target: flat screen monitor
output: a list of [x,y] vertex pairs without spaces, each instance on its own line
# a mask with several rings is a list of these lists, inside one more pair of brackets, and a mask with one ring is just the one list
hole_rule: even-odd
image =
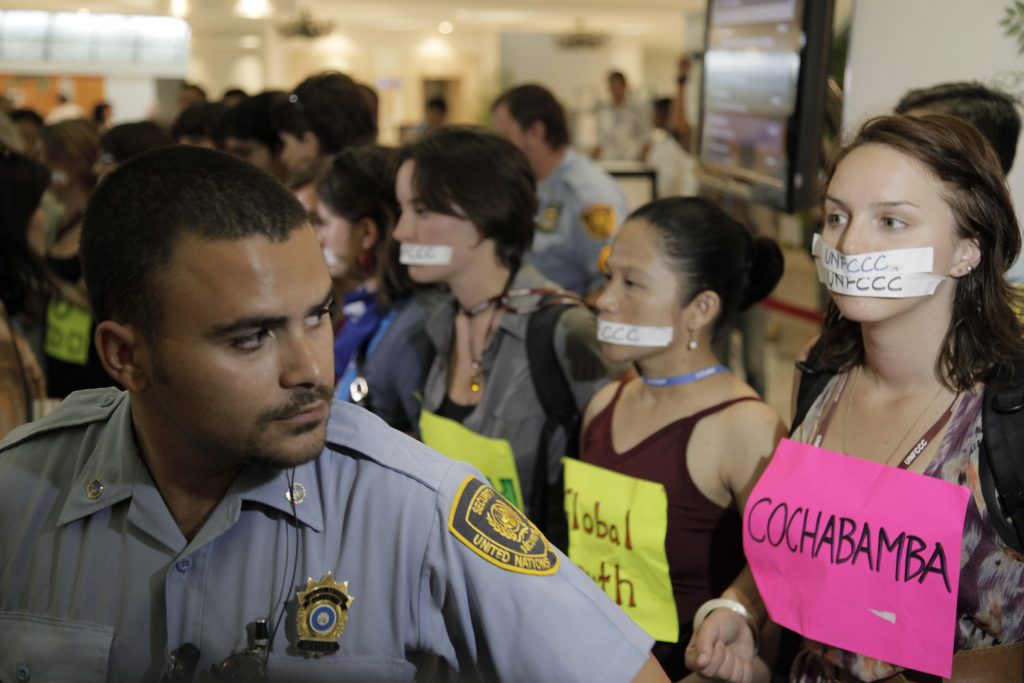
[[713,188],[790,213],[812,205],[821,155],[828,54],[832,27],[832,0],[709,0],[701,102],[700,147],[701,181]]

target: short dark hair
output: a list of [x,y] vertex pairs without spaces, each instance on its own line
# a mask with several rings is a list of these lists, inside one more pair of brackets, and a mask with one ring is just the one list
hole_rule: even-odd
[[617,70],[613,70],[608,73],[608,81],[618,81],[625,84],[626,78],[623,72]]
[[100,141],[101,148],[104,152],[113,156],[113,161],[121,163],[137,155],[154,148],[172,143],[171,137],[165,129],[154,121],[145,120],[116,125],[103,134]]
[[225,137],[232,137],[241,139],[256,140],[267,147],[275,155],[281,150],[282,144],[273,123],[272,113],[274,108],[285,99],[286,95],[280,91],[266,91],[246,98],[234,107],[228,109],[222,114],[219,125],[220,133]]
[[525,156],[510,142],[496,134],[472,127],[455,126],[443,128],[401,148],[396,162],[411,161],[415,163],[412,183],[419,201],[429,210],[467,219],[475,225],[483,239],[494,239],[500,262],[514,272],[521,266],[523,255],[532,244],[537,206],[535,177]]
[[219,129],[220,116],[227,110],[226,106],[219,102],[204,102],[192,105],[183,110],[174,121],[171,132],[175,141],[179,141],[183,137],[208,137],[219,144],[222,139]]
[[80,252],[91,305],[97,321],[110,319],[135,325],[152,337],[160,332],[164,317],[156,278],[172,262],[175,246],[186,232],[208,240],[239,240],[259,235],[275,242],[286,242],[295,230],[308,223],[307,215],[297,200],[279,181],[252,165],[227,153],[192,146],[173,145],[148,151],[119,166],[94,191],[84,217]]
[[430,110],[431,109],[441,112],[443,114],[447,113],[448,107],[446,99],[441,96],[435,96],[430,98],[426,102],[426,109]]
[[32,108],[19,108],[12,110],[9,114],[10,120],[15,123],[27,121],[32,123],[41,128],[44,124],[44,120],[42,116]]
[[378,294],[385,306],[390,306],[398,299],[411,293],[415,285],[408,276],[407,269],[398,262],[398,247],[391,238],[399,210],[394,194],[393,149],[372,144],[343,150],[334,156],[330,165],[317,184],[317,198],[335,213],[354,224],[366,218],[373,220],[378,229],[378,239],[373,251],[379,286]]
[[737,313],[745,310],[769,295],[783,275],[784,263],[782,252],[773,240],[763,237],[753,237],[748,229],[708,199],[695,197],[670,197],[651,202],[634,211],[627,219],[644,221],[660,235],[665,254],[677,274],[682,294],[682,305],[687,305],[703,291],[714,291],[721,301],[721,311],[714,324],[714,338],[730,328]]
[[5,149],[0,154],[0,300],[10,316],[28,315],[38,317],[43,313],[46,297],[52,290],[52,282],[42,260],[28,245],[27,234],[30,222],[50,181],[50,172],[46,167],[13,150]]
[[1006,92],[986,86],[978,82],[950,82],[936,85],[928,88],[912,90],[905,94],[894,109],[897,114],[905,114],[912,109],[923,109],[931,112],[949,114],[964,119],[976,127],[995,149],[1004,173],[1008,173],[1014,162],[1021,125],[1018,100]]
[[203,101],[207,100],[207,95],[205,89],[198,85],[198,84],[186,82],[182,82],[179,89],[182,91],[189,91],[194,93],[200,97]]
[[552,93],[541,85],[533,84],[525,84],[508,89],[496,99],[491,108],[492,113],[499,105],[504,105],[521,129],[526,129],[539,120],[545,126],[545,143],[552,149],[560,149],[568,145],[570,140],[565,110]]
[[314,132],[319,142],[321,152],[327,154],[337,152],[347,147],[373,142],[377,135],[376,109],[367,91],[367,86],[362,86],[346,75],[338,72],[325,72],[307,78],[283,101],[273,108],[273,125],[278,132],[287,132],[299,138],[306,132]]
[[247,93],[243,90],[239,88],[228,88],[223,94],[221,99],[224,100],[230,98],[239,98],[240,100],[244,100],[249,97]]
[[[992,378],[999,367],[1007,367],[1024,356],[1024,327],[1014,311],[1018,298],[1005,279],[1005,271],[1013,264],[1021,250],[1021,235],[1009,192],[996,155],[979,131],[961,118],[943,114],[930,114],[920,117],[894,116],[877,117],[866,122],[851,143],[842,149],[826,171],[825,190],[839,165],[851,151],[868,144],[884,145],[915,160],[942,182],[942,194],[953,215],[957,237],[977,240],[982,259],[967,275],[955,280],[952,319],[937,360],[936,372],[947,387],[959,391]],[[833,302],[828,303],[819,347],[822,363],[841,370],[863,363],[864,349],[859,324],[843,317]]]

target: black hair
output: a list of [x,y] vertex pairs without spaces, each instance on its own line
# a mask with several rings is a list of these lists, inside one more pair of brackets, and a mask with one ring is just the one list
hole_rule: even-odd
[[93,108],[92,119],[94,123],[101,126],[106,123],[106,115],[111,108],[109,103],[101,101],[95,104]]
[[626,78],[623,72],[617,70],[613,70],[608,73],[608,80],[611,81],[615,80],[625,84]]
[[26,121],[30,122],[41,128],[44,124],[44,118],[37,112],[30,108],[20,108],[12,110],[9,114],[10,120],[15,123]]
[[192,146],[172,145],[148,151],[119,166],[94,191],[83,220],[80,252],[92,308],[97,321],[110,319],[138,326],[143,332],[154,337],[162,328],[162,308],[156,277],[172,262],[175,246],[186,232],[207,240],[239,240],[259,235],[277,243],[287,241],[296,229],[308,224],[307,214],[293,195],[276,179],[252,165],[227,153]]
[[570,140],[565,110],[551,92],[542,86],[535,84],[525,84],[509,89],[497,98],[491,108],[492,113],[500,104],[506,106],[511,116],[523,131],[539,120],[545,126],[545,142],[550,149],[557,150],[567,146]]
[[415,163],[412,183],[417,198],[428,210],[467,219],[474,224],[483,239],[493,239],[500,262],[514,273],[520,268],[523,255],[532,244],[537,206],[535,178],[527,159],[515,145],[496,134],[472,127],[454,126],[440,129],[400,149],[397,162],[411,161]]
[[189,106],[179,114],[172,126],[171,134],[175,141],[180,141],[184,137],[205,137],[215,141],[219,146],[223,138],[220,132],[219,123],[221,115],[227,110],[226,106],[219,102],[213,103],[205,102]]
[[197,84],[186,82],[182,82],[180,86],[180,90],[185,91],[190,91],[198,95],[203,101],[207,100],[206,90]]
[[366,218],[373,220],[378,230],[377,244],[372,248],[379,288],[377,297],[386,308],[397,300],[411,293],[415,287],[404,266],[399,263],[399,246],[391,236],[400,211],[394,193],[394,149],[371,144],[344,150],[334,156],[331,164],[317,184],[317,196],[330,210],[354,224]]
[[272,113],[274,108],[286,98],[282,91],[265,91],[255,95],[248,97],[238,104],[224,112],[219,123],[220,133],[225,137],[232,137],[241,139],[256,140],[267,147],[273,155],[279,153],[282,146],[281,140],[273,124]]
[[335,153],[347,147],[373,142],[377,135],[376,107],[367,91],[368,87],[357,83],[347,75],[336,72],[326,72],[306,78],[285,100],[275,106],[273,113],[273,125],[278,132],[287,132],[299,138],[308,131],[316,135],[322,154]]
[[100,141],[102,151],[111,155],[115,163],[122,163],[132,157],[154,148],[172,143],[171,137],[163,127],[152,121],[147,120],[116,125],[103,134]]
[[223,93],[222,100],[225,100],[229,98],[236,97],[243,101],[250,96],[243,90],[239,88],[229,88]]
[[784,268],[783,253],[773,240],[763,237],[753,237],[747,228],[708,199],[695,197],[670,197],[648,203],[632,213],[626,221],[642,220],[661,236],[665,254],[678,276],[683,297],[682,304],[687,305],[702,292],[711,290],[717,294],[721,302],[721,312],[715,321],[713,337],[717,337],[730,326],[737,313],[746,310],[769,295],[781,278]]
[[426,102],[426,109],[431,109],[436,110],[444,114],[448,112],[448,107],[446,99],[441,96],[436,96],[429,98]]
[[1008,173],[1014,162],[1021,123],[1018,100],[1006,92],[988,87],[978,82],[950,82],[936,85],[928,88],[912,90],[905,94],[894,109],[896,114],[905,114],[911,110],[917,109],[953,115],[968,121],[978,129],[997,153],[1004,174]]
[[26,314],[37,318],[41,316],[46,298],[51,290],[51,280],[40,257],[28,246],[27,233],[30,222],[50,181],[50,172],[46,167],[15,151],[5,149],[0,155],[0,299],[10,316]]

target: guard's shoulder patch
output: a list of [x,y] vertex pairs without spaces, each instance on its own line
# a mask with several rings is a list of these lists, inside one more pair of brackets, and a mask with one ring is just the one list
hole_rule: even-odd
[[603,242],[613,234],[616,226],[616,213],[614,208],[611,204],[603,203],[595,203],[585,209],[582,220],[584,229],[587,235],[592,239]]
[[449,515],[449,531],[460,541],[488,562],[507,570],[524,574],[549,575],[557,571],[559,563],[558,555],[548,541],[532,522],[519,510],[494,490],[473,476],[468,476],[460,486]]

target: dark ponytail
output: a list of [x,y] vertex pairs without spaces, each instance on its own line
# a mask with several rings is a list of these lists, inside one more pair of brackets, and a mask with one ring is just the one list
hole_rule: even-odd
[[732,218],[710,200],[697,197],[672,197],[654,201],[635,210],[627,220],[642,220],[656,230],[662,239],[666,256],[676,272],[683,292],[682,305],[688,305],[701,291],[714,291],[721,299],[721,313],[715,322],[714,337],[727,329],[738,312],[745,310],[768,296],[781,278],[784,264],[781,251],[774,241],[763,237],[753,238],[747,228]]

